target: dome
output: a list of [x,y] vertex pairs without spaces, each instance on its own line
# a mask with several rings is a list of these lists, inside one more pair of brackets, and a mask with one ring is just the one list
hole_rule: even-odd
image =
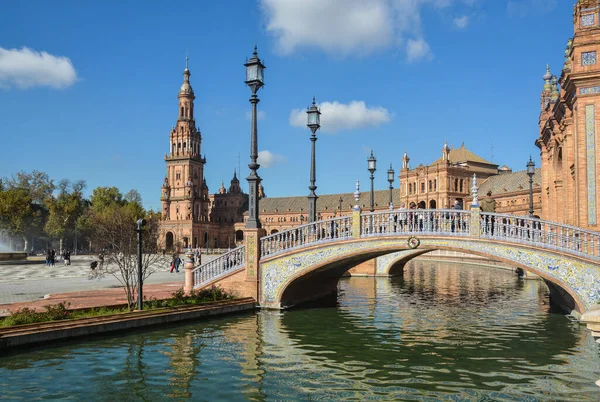
[[192,94],[194,93],[192,88],[189,82],[184,82],[181,87],[179,93],[180,94]]

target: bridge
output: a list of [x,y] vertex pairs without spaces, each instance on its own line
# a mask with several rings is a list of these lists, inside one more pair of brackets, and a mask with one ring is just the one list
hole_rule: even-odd
[[397,274],[403,263],[422,254],[436,250],[449,250],[488,257],[539,275],[549,287],[552,300],[564,309],[577,315],[582,315],[600,303],[600,233],[529,217],[483,212],[476,206],[468,210],[427,209],[393,210],[363,213],[357,206],[351,215],[306,224],[268,236],[260,229],[245,229],[244,244],[205,264],[186,270],[186,291],[218,285],[241,296],[253,296],[261,307],[279,309],[323,296],[335,291],[339,280],[352,266],[376,258],[376,267],[372,275],[384,276]]

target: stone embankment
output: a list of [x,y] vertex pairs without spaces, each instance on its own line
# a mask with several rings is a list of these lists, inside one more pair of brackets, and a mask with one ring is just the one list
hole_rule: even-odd
[[193,306],[182,306],[173,308],[131,312],[97,317],[48,322],[22,325],[0,329],[0,353],[5,352],[11,348],[27,345],[45,343],[70,338],[81,337],[115,331],[120,331],[149,326],[160,325],[175,322],[244,311],[253,310],[257,304],[253,298],[243,298]]

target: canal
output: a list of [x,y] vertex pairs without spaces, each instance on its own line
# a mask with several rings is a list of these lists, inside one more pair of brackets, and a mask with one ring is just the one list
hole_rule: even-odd
[[262,311],[138,332],[99,337],[32,349],[0,357],[0,399],[15,400],[55,399],[132,401],[189,400],[201,401],[290,400],[414,400],[599,401],[600,393],[594,382],[600,378],[600,349],[585,327],[550,308],[547,288],[541,280],[518,280],[511,271],[472,265],[423,261],[408,264],[401,278],[345,278],[340,283],[337,299],[309,307],[281,312]]

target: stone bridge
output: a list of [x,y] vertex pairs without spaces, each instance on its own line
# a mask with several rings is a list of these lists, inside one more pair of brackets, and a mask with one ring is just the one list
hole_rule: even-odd
[[354,210],[352,215],[307,224],[268,236],[260,229],[246,229],[245,244],[208,263],[194,268],[190,263],[186,273],[186,290],[197,289],[217,284],[242,296],[253,296],[262,307],[279,309],[323,296],[335,291],[342,275],[354,266],[371,259],[376,259],[375,275],[387,276],[397,273],[392,271],[410,259],[434,250],[449,250],[488,257],[539,275],[548,285],[553,302],[576,315],[581,315],[600,303],[600,233],[528,217],[481,212],[477,206],[469,210],[392,210],[370,213]]

